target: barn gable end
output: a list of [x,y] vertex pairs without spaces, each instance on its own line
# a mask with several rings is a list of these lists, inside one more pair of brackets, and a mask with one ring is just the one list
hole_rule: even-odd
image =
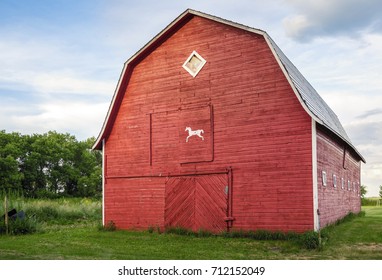
[[[304,96],[305,90],[299,84],[305,80],[265,32],[191,10],[187,10],[126,63],[101,132],[93,148],[104,149],[104,222],[113,221],[119,228],[137,228],[182,226],[196,230],[202,228],[217,232],[234,229],[256,229],[305,231],[316,228],[317,208],[329,209],[330,202],[322,202],[323,193],[318,183],[320,171],[323,167],[320,163],[321,157],[327,149],[321,140],[326,130],[328,135],[334,134],[339,144],[350,151],[357,167],[362,156],[355,150],[335,115],[314,90],[313,97]],[[206,62],[196,76],[181,67],[195,52]],[[320,203],[312,203],[315,192]],[[326,109],[317,113],[317,107]],[[317,135],[317,139],[312,140],[312,135]],[[358,173],[354,171],[354,182]],[[311,85],[305,87],[311,92]],[[317,154],[318,164],[314,159]]]

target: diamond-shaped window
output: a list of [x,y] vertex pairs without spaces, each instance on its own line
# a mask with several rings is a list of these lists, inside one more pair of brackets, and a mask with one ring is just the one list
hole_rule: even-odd
[[206,62],[206,60],[202,57],[195,51],[193,51],[191,55],[188,58],[183,65],[183,68],[187,71],[194,77],[198,74],[205,64]]

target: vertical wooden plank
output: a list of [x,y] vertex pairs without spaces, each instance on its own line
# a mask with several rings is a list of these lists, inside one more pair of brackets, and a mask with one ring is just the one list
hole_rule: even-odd
[[210,138],[211,156],[211,160],[213,163],[214,159],[214,118],[213,105],[211,104],[209,104],[210,110]]
[[226,219],[227,223],[227,231],[231,230],[230,229],[233,225],[234,218],[233,217],[233,176],[232,167],[230,167],[228,168],[227,181],[228,192],[227,197],[227,215]]
[[10,234],[9,233],[9,229],[8,214],[8,202],[7,195],[5,192],[4,203],[4,213],[5,221],[6,235]]
[[150,113],[149,116],[149,163],[151,167],[152,165],[152,113]]

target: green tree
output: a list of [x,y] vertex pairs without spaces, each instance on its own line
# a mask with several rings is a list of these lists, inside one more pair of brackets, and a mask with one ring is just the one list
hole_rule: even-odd
[[82,142],[78,143],[76,157],[76,168],[79,173],[77,188],[78,196],[96,196],[101,194],[102,188],[102,156],[101,152],[91,150],[92,145],[95,141],[95,138],[90,138]]
[[21,154],[20,149],[19,138],[19,134],[16,133],[8,134],[4,131],[0,131],[0,189],[7,192],[12,191],[17,191],[21,190],[21,185],[23,174],[19,172],[19,163]]
[[35,134],[33,135],[27,135],[22,138],[23,146],[23,153],[22,160],[20,166],[20,170],[24,175],[22,183],[23,189],[25,195],[31,197],[36,197],[38,193],[45,190],[47,184],[46,179],[44,172],[46,164],[45,163],[45,154],[44,149],[39,147],[39,143],[41,142],[42,135]]
[[360,195],[362,199],[364,199],[367,192],[367,186],[363,185],[361,185],[360,190]]
[[93,196],[100,195],[101,191],[101,172],[102,156],[100,151],[92,151],[91,147],[95,140],[94,138],[90,138],[84,141],[78,142],[75,137],[69,134],[64,134],[53,131],[44,134],[22,135],[15,133],[7,133],[4,131],[0,131],[0,188],[9,190],[10,189],[20,190],[28,197],[69,195],[70,196]]

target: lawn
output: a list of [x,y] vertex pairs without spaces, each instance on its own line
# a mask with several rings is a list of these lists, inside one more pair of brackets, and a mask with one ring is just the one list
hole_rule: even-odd
[[315,250],[302,249],[296,242],[288,241],[261,241],[245,238],[232,238],[211,236],[205,237],[186,236],[173,234],[161,234],[156,232],[110,231],[100,230],[99,222],[100,216],[99,202],[77,201],[75,211],[81,210],[83,215],[69,215],[70,207],[61,202],[57,209],[71,217],[66,219],[56,216],[47,222],[43,223],[39,231],[33,234],[10,236],[0,235],[0,259],[32,259],[43,260],[52,259],[56,260],[65,259],[99,259],[103,260],[116,259],[139,260],[162,260],[175,259],[179,260],[210,259],[354,259],[382,259],[382,207],[364,207],[365,215],[326,229],[326,234],[329,238],[324,240],[323,249]]

